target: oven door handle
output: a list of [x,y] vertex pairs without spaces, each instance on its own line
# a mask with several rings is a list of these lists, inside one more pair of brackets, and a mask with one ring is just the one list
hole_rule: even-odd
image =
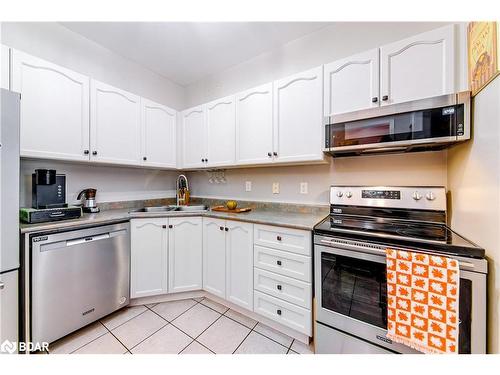
[[[376,252],[381,254],[386,255],[386,251],[384,249],[380,249],[375,247],[369,247],[366,249],[369,249],[371,253],[372,252]],[[322,239],[321,238],[320,242],[334,247],[339,245],[339,243]]]

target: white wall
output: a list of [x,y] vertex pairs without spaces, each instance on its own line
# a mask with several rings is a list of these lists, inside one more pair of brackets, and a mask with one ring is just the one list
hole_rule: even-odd
[[33,160],[22,160],[20,175],[21,181],[20,202],[21,206],[31,206],[31,176],[35,169],[39,168],[56,169],[57,173],[66,175],[67,203],[72,204],[77,203],[76,198],[79,192],[85,188],[94,188],[98,189],[96,198],[97,202],[108,202],[175,197],[175,187],[177,172],[109,166],[98,166],[86,164],[78,164],[55,161]]
[[[345,23],[341,22],[324,28],[288,43],[259,56],[201,80],[186,87],[186,108],[228,95],[305,70],[360,52],[402,39],[406,37],[443,26],[446,23],[418,22],[399,22],[395,23],[385,22],[374,23],[366,22],[357,22]],[[465,32],[464,24],[460,24],[456,29],[463,28],[460,32]],[[465,58],[465,52],[461,55]]]
[[451,226],[458,232],[486,249],[486,253],[489,260],[489,297],[488,301],[489,317],[488,321],[489,345],[489,352],[500,353],[500,313],[499,309],[500,289],[500,117],[500,78],[497,78],[474,98],[473,140],[448,151],[448,184],[451,197]]
[[124,58],[57,23],[51,22],[2,22],[1,43],[68,68],[109,84],[161,103],[175,109],[181,109],[185,107],[184,98],[184,88],[140,65],[130,60]]

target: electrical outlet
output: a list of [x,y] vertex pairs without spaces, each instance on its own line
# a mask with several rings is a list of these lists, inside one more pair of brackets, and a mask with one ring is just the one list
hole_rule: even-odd
[[252,182],[250,181],[246,181],[245,186],[245,188],[246,192],[250,192],[252,189]]
[[306,182],[301,182],[300,185],[300,194],[308,194],[308,183]]
[[279,194],[280,191],[279,184],[278,182],[274,182],[272,186],[272,190],[273,194]]

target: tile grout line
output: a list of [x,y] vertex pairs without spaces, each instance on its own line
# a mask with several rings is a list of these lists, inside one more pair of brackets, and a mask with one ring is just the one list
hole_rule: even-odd
[[[102,334],[93,339],[78,347],[74,350],[66,354],[72,354],[78,350],[91,343],[92,342],[93,342],[106,334],[108,332],[106,332]],[[102,324],[99,320],[98,322]],[[77,331],[76,331],[74,332],[79,332]],[[57,354],[55,353],[54,353],[52,354]],[[60,354],[65,354],[63,353],[62,353]],[[50,355],[50,350],[49,353]],[[93,324],[92,322],[91,324]],[[49,347],[50,349],[50,346]]]
[[[132,353],[122,341],[110,330],[100,321],[99,321],[112,336],[125,348],[128,353],[132,354]],[[123,354],[125,354],[124,352]]]
[[[135,305],[138,306],[142,306],[146,308],[145,310],[134,316],[128,319],[117,326],[113,328],[113,330],[121,326],[135,318],[145,313],[148,309],[145,305]],[[103,318],[102,318],[98,320],[98,321],[105,326],[105,328],[109,330],[108,328],[102,321]],[[129,306],[131,307],[125,307],[127,308],[131,308],[136,306]],[[104,318],[113,314],[114,313],[110,314],[105,317]]]

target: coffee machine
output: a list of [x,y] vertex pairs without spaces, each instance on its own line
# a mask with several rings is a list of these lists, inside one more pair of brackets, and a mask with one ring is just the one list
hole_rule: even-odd
[[32,208],[39,209],[62,208],[68,206],[66,202],[66,176],[62,174],[56,174],[56,170],[50,169],[36,169],[32,176]]
[[100,212],[100,211],[99,207],[97,207],[95,198],[96,196],[96,191],[98,191],[94,188],[88,188],[83,190],[78,194],[77,199],[79,200],[83,197],[82,207],[84,212],[96,213]]

